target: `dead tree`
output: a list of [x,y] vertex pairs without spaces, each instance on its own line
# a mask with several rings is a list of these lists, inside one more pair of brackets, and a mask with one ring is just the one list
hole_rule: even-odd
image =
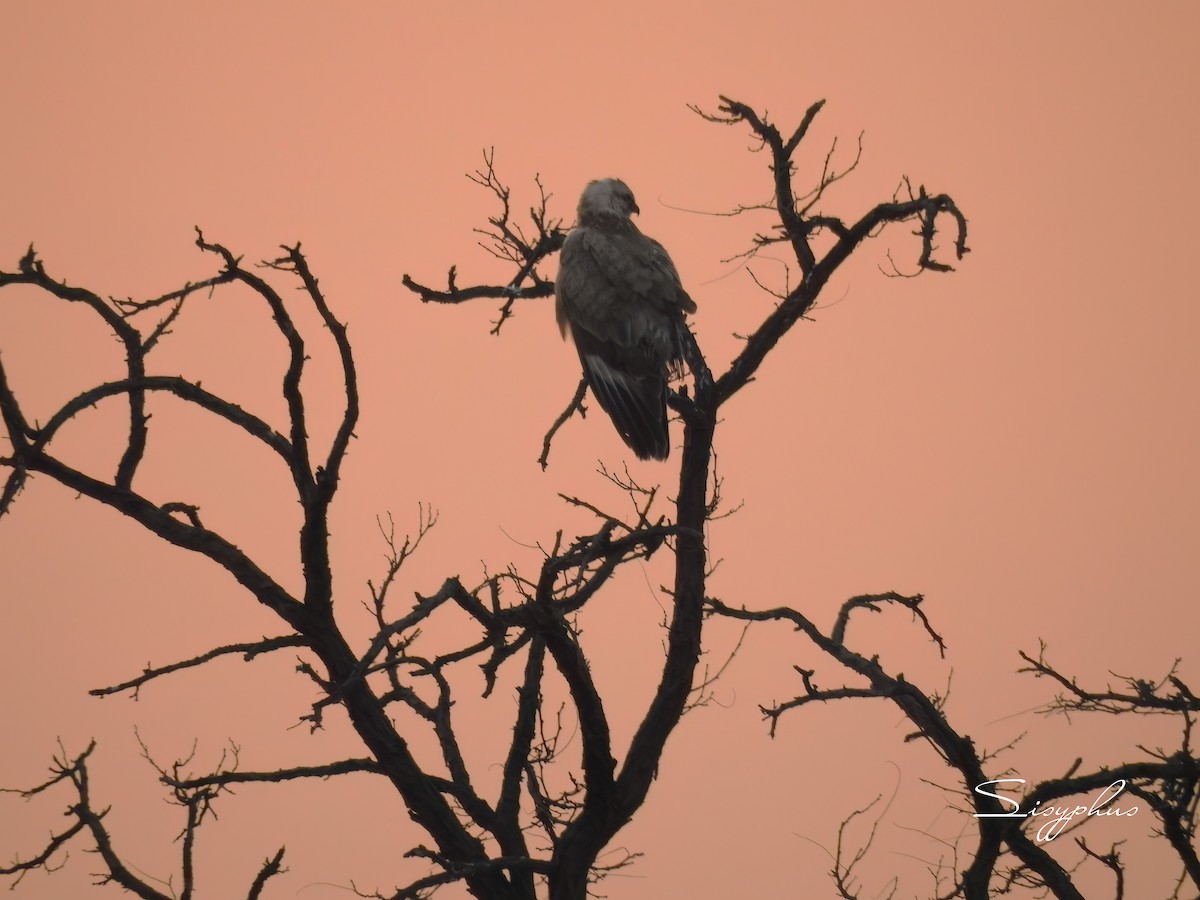
[[[957,260],[966,254],[966,220],[951,198],[903,183],[897,195],[850,220],[828,212],[829,192],[858,162],[836,169],[831,150],[820,173],[803,172],[793,161],[823,103],[813,104],[788,136],[748,106],[725,98],[712,122],[747,126],[769,156],[776,225],[756,238],[755,249],[776,244],[789,248],[800,277],[750,335],[728,369],[713,373],[694,337],[685,349],[693,385],[669,401],[683,423],[683,447],[672,505],[657,492],[617,478],[636,500],[634,515],[616,516],[575,498],[598,519],[594,532],[569,541],[559,532],[536,573],[509,568],[470,586],[453,577],[406,609],[392,599],[400,568],[434,521],[424,515],[416,536],[402,542],[384,528],[391,554],[386,577],[370,590],[376,634],[366,647],[352,647],[334,608],[327,518],[360,411],[353,347],[297,243],[258,271],[198,231],[197,246],[219,262],[216,275],[148,300],[111,300],[50,275],[31,247],[14,272],[0,272],[0,288],[21,284],[91,311],[124,348],[123,376],[81,392],[39,423],[33,419],[0,366],[0,409],[9,445],[0,514],[10,514],[27,479],[45,476],[130,518],[164,541],[201,554],[233,575],[251,597],[279,617],[280,633],[260,641],[227,644],[92,693],[135,692],[150,680],[227,655],[252,657],[285,649],[297,652],[316,693],[308,723],[319,728],[326,708],[342,706],[363,746],[364,756],[309,767],[246,772],[231,757],[206,777],[186,776],[180,764],[158,769],[184,814],[179,881],[183,898],[194,892],[193,846],[211,807],[231,785],[366,772],[391,784],[431,843],[412,847],[408,855],[428,862],[429,874],[380,898],[424,898],[443,885],[461,881],[478,898],[579,900],[606,870],[599,856],[646,800],[664,749],[693,695],[705,621],[713,615],[790,624],[861,683],[822,691],[802,669],[806,691],[789,704],[763,711],[771,720],[813,699],[884,697],[899,705],[921,735],[959,771],[976,810],[992,811],[998,803],[970,792],[987,774],[970,741],[950,728],[935,699],[847,647],[845,629],[855,611],[897,605],[914,611],[940,645],[916,598],[887,595],[851,599],[828,636],[791,608],[754,611],[729,607],[708,594],[705,525],[717,512],[712,446],[721,408],[750,383],[780,340],[813,306],[834,273],[867,238],[896,223],[915,225],[917,271],[949,271],[936,241],[946,228]],[[198,505],[177,497],[150,497],[137,486],[148,435],[147,397],[162,393],[237,427],[263,445],[287,471],[304,516],[298,539],[304,591],[291,593],[223,535],[205,525]],[[154,374],[148,357],[194,295],[240,284],[268,309],[288,352],[282,387],[287,421],[280,427],[182,377]],[[662,552],[670,553],[674,577],[662,674],[627,747],[614,746],[607,710],[577,638],[575,622],[626,563]],[[561,246],[564,233],[542,190],[527,226],[516,222],[508,189],[497,179],[490,155],[478,178],[502,207],[485,229],[495,253],[514,267],[507,284],[461,287],[452,267],[444,291],[404,280],[425,302],[501,301],[497,332],[518,302],[549,297],[554,285],[539,269]],[[27,796],[66,787],[72,823],[37,851],[0,869],[10,877],[53,866],[57,853],[72,841],[86,841],[99,853],[102,877],[145,899],[167,896],[122,861],[89,791],[88,748],[77,756],[62,750],[50,781],[22,792]],[[498,789],[489,796],[478,789],[458,743],[451,676],[465,664],[480,667],[487,697],[503,673],[519,686]],[[972,862],[949,886],[945,896],[985,897],[994,886],[1002,850],[1017,857],[1009,879],[1036,878],[1058,896],[1073,897],[1069,875],[1015,825],[982,819]],[[302,301],[327,329],[340,362],[341,419],[328,445],[318,447],[309,436],[308,342],[275,280],[298,284]],[[128,434],[114,472],[82,471],[55,456],[54,437],[80,412],[103,401],[127,409]],[[1185,738],[1186,751],[1137,776],[1191,873],[1196,761]],[[418,651],[418,633],[449,616],[466,617],[476,628],[475,642],[434,656]],[[407,708],[428,730],[439,749],[438,771],[422,766],[389,712]],[[580,735],[580,748],[567,755],[544,695],[561,687]],[[246,890],[259,898],[284,861],[281,849],[267,859]],[[584,403],[583,384],[545,438],[544,467],[554,435]],[[1169,702],[1185,718],[1195,711],[1195,700],[1180,682]],[[1038,796],[1062,796],[1071,783],[1063,781]]]

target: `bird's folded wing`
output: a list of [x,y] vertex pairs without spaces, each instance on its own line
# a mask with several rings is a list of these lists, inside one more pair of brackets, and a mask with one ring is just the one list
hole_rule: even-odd
[[599,340],[580,328],[575,334],[575,340],[587,380],[595,398],[607,413],[624,440],[640,458],[666,459],[669,451],[669,436],[666,413],[666,382],[659,373],[648,369],[646,361],[624,351],[610,343]]
[[691,312],[696,308],[680,284],[678,275],[669,257],[660,245],[635,231],[631,234],[615,234],[602,230],[581,228],[572,232],[564,245],[557,284],[559,325],[564,330],[568,321],[574,329],[582,328],[601,338],[629,348],[642,341],[652,332],[664,331],[652,339],[657,343],[669,340],[666,330],[680,310]]

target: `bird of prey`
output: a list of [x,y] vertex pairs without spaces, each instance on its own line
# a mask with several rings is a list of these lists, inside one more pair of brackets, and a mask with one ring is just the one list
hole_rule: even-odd
[[684,290],[673,262],[660,243],[642,234],[630,218],[639,211],[630,188],[619,179],[608,178],[590,182],[580,197],[576,225],[564,242],[555,287],[557,321],[564,337],[570,330],[589,387],[623,439],[639,458],[664,460],[668,457],[667,386],[669,375],[681,373],[683,314],[695,312],[696,305]]

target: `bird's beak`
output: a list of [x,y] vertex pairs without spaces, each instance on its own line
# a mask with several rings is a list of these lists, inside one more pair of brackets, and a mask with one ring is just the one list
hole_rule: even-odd
[[636,203],[633,202],[631,212],[634,214],[640,214],[640,210]]

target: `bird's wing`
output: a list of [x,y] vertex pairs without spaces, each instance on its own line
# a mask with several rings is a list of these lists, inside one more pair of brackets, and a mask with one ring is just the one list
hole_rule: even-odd
[[674,287],[673,304],[687,313],[695,313],[697,309],[696,304],[683,288],[677,269],[666,250],[660,243],[649,237],[642,235],[642,239],[646,242],[650,265],[656,269],[660,274],[662,281],[671,283]]
[[629,350],[648,341],[668,356],[679,311],[693,312],[697,307],[683,289],[677,272],[665,249],[655,241],[642,235],[630,222],[629,229],[617,232],[592,228],[576,228],[567,238],[562,251],[557,286],[557,313],[561,329],[568,323],[575,329],[583,328],[601,339],[614,342]]
[[669,453],[669,435],[666,412],[667,387],[665,378],[659,372],[647,371],[644,359],[638,358],[632,367],[625,363],[626,356],[612,343],[599,340],[581,327],[572,333],[589,387],[597,401],[606,412],[626,444],[642,459],[666,459]]

